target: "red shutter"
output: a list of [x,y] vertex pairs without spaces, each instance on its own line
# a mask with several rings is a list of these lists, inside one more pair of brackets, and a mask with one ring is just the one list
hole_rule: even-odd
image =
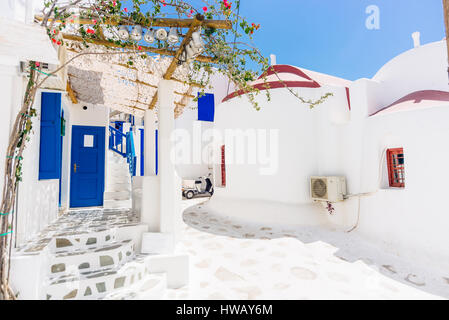
[[405,187],[405,170],[404,155],[403,148],[397,148],[393,149],[387,149],[387,161],[388,165],[389,183],[390,187],[394,187],[403,188]]
[[222,186],[225,187],[226,185],[226,169],[225,152],[225,146],[224,144],[221,148],[221,170],[222,182]]

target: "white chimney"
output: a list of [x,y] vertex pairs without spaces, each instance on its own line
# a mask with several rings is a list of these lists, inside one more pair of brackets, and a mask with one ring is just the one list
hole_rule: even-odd
[[411,34],[413,35],[412,36],[414,44],[414,48],[420,47],[421,43],[420,45],[420,32],[415,32]]
[[273,66],[277,64],[276,57],[276,55],[272,54],[270,55],[271,65],[272,66]]

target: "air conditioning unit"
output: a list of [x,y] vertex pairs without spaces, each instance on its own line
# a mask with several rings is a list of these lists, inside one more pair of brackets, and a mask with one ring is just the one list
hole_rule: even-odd
[[[57,71],[58,66],[54,64],[42,63],[41,64],[41,72],[48,74],[54,72],[56,69]],[[26,76],[29,75],[30,69],[29,62],[27,61],[21,61],[20,64],[20,68],[21,74]]]
[[329,176],[325,177],[315,176],[310,178],[310,190],[312,199],[318,201],[334,202],[343,201],[346,194],[346,181],[345,177],[337,176]]

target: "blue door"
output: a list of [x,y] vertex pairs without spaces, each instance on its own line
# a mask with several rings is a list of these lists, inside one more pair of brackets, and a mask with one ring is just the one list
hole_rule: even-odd
[[70,207],[79,207],[102,206],[103,202],[105,165],[105,127],[81,126],[72,126],[71,170],[70,197]]

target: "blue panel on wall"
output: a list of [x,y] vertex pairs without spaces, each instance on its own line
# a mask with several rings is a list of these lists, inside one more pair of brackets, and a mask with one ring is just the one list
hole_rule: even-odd
[[155,153],[155,165],[156,175],[158,175],[158,130],[156,130],[155,133],[155,150],[156,148]]
[[61,93],[55,93],[43,92],[41,96],[41,116],[40,139],[39,170],[39,180],[48,179],[59,179],[61,171],[61,109]]
[[198,98],[198,120],[203,121],[213,122],[214,120],[215,103],[214,102],[214,94],[206,94],[203,96]]
[[145,165],[144,160],[144,153],[145,147],[144,142],[145,144],[144,135],[144,129],[139,129],[140,131],[140,175],[143,176],[144,176],[144,169]]

